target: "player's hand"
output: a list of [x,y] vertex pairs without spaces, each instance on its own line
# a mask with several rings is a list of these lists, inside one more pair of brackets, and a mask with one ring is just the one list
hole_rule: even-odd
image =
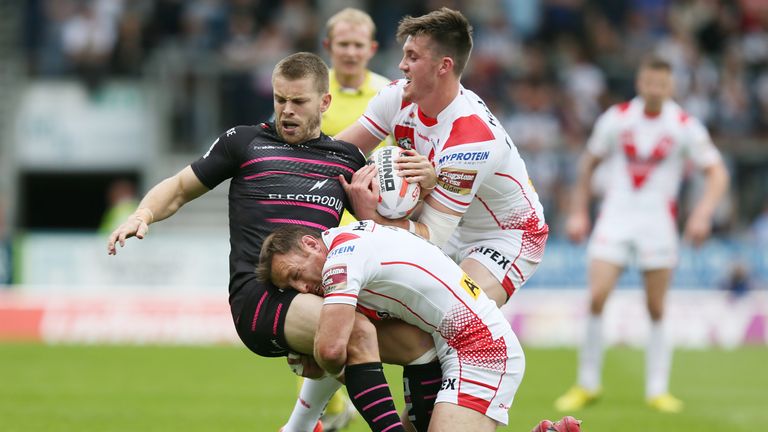
[[379,194],[378,185],[375,184],[377,170],[375,166],[371,164],[363,167],[353,174],[351,182],[347,182],[345,178],[340,175],[339,179],[345,192],[351,201],[355,213],[355,217],[360,220],[371,219],[375,220],[377,215],[376,208],[378,204]]
[[566,232],[568,237],[572,242],[579,243],[583,242],[588,236],[590,228],[590,224],[589,215],[586,213],[576,213],[569,215],[569,216],[566,222]]
[[684,233],[684,238],[696,247],[700,247],[709,236],[712,228],[711,219],[708,215],[704,215],[696,212],[693,212],[686,222]]
[[405,150],[402,155],[398,157],[395,161],[399,176],[404,177],[410,183],[418,182],[421,188],[425,190],[433,190],[437,183],[437,176],[433,166],[426,156],[419,154],[413,150]]
[[290,368],[295,374],[306,378],[317,379],[323,377],[326,373],[316,362],[312,356],[303,355],[299,354],[289,353],[287,357],[287,362]]
[[134,236],[139,239],[143,239],[148,232],[148,225],[145,221],[134,214],[134,215],[129,216],[127,220],[111,233],[108,240],[108,255],[116,255],[116,243],[119,243],[121,247],[124,247],[126,239]]

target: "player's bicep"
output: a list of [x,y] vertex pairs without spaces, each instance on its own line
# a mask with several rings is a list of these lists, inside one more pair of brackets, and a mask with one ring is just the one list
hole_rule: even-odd
[[380,143],[381,139],[369,132],[359,121],[353,123],[338,134],[334,138],[352,143],[360,149],[365,154],[369,153]]
[[210,190],[199,179],[190,166],[187,166],[177,174],[178,180],[179,194],[186,203],[202,195]]

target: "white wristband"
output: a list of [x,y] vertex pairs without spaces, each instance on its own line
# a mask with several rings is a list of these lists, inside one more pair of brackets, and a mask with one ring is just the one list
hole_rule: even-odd
[[408,231],[412,233],[417,233],[417,227],[415,223],[413,221],[409,220],[408,221],[409,225],[408,227]]

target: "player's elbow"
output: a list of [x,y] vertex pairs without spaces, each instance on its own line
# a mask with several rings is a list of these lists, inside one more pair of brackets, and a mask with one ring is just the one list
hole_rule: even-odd
[[315,359],[321,367],[329,372],[334,373],[340,371],[346,362],[346,357],[347,348],[346,344],[341,341],[321,341],[315,345],[314,352]]

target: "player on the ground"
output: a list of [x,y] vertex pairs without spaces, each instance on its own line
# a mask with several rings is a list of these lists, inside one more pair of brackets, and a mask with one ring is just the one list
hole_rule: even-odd
[[[184,204],[202,195],[226,179],[231,179],[229,195],[230,255],[229,301],[236,330],[243,343],[256,354],[268,357],[285,356],[289,351],[311,354],[322,302],[317,296],[300,294],[292,290],[281,290],[258,279],[254,270],[264,238],[278,227],[284,225],[299,225],[322,229],[336,226],[347,199],[337,177],[351,178],[352,173],[365,164],[365,159],[358,149],[350,144],[335,140],[320,132],[321,116],[332,100],[328,90],[328,69],[322,59],[311,53],[297,53],[279,61],[273,73],[275,121],[254,126],[238,126],[223,133],[200,159],[153,187],[142,200],[134,214],[110,235],[107,253],[116,254],[116,242],[123,246],[128,237],[144,238],[150,224],[170,217]],[[417,348],[418,352],[408,352],[411,347],[401,344],[384,350],[387,362],[406,364],[423,355],[421,343]],[[369,340],[376,340],[375,330],[369,325],[355,330],[369,333]],[[419,334],[416,328],[401,324]],[[418,335],[405,341],[418,340]]]
[[[321,233],[310,228],[294,226],[280,228],[265,240],[259,263],[259,274],[264,278],[271,278],[277,287],[325,296],[314,348],[315,358],[322,367],[332,374],[359,368],[369,369],[382,368],[376,358],[362,360],[347,356],[348,349],[359,341],[350,338],[357,308],[373,320],[400,319],[432,335],[442,370],[442,386],[438,393],[429,428],[433,431],[494,431],[499,424],[507,425],[510,405],[522,379],[525,365],[522,349],[508,322],[496,305],[466,273],[436,246],[405,230],[376,224],[372,221],[361,221],[346,227],[335,228]],[[359,410],[379,410],[377,401],[383,397],[375,386],[349,392]],[[379,413],[380,418],[397,417],[396,411]],[[368,423],[375,430],[380,430],[375,423]]]
[[579,409],[594,401],[600,395],[603,352],[601,315],[606,301],[625,267],[633,261],[642,272],[651,322],[650,335],[646,351],[646,373],[645,396],[650,407],[665,412],[679,412],[682,408],[682,402],[670,394],[668,388],[672,351],[665,338],[663,328],[664,300],[677,259],[676,199],[683,172],[689,160],[706,175],[706,188],[685,226],[685,237],[695,245],[701,244],[710,234],[712,215],[719,200],[727,189],[728,175],[720,155],[703,125],[671,100],[673,85],[670,64],[658,58],[649,58],[640,66],[636,83],[638,96],[628,102],[611,107],[597,121],[581,162],[581,172],[574,192],[571,212],[567,224],[568,236],[575,241],[583,241],[590,231],[589,206],[593,174],[600,163],[610,164],[610,180],[588,247],[589,267],[590,309],[585,338],[580,354],[577,384],[555,402],[556,408],[567,411]]
[[[326,36],[322,43],[329,55],[331,69],[329,71],[329,89],[333,102],[322,115],[321,129],[326,135],[333,136],[358,119],[365,109],[369,100],[383,87],[389,83],[388,79],[369,70],[368,64],[378,50],[378,43],[375,39],[376,26],[370,16],[363,11],[353,8],[345,8],[329,18],[326,24]],[[331,432],[347,425],[357,411],[342,391],[337,391],[328,403],[322,418],[325,432]],[[292,414],[285,428],[288,431],[306,421],[301,416],[313,417],[317,407],[307,407],[306,400],[312,398],[313,386],[322,386],[326,384],[309,382],[303,388]],[[339,225],[346,225],[356,220],[349,211],[344,211]]]

